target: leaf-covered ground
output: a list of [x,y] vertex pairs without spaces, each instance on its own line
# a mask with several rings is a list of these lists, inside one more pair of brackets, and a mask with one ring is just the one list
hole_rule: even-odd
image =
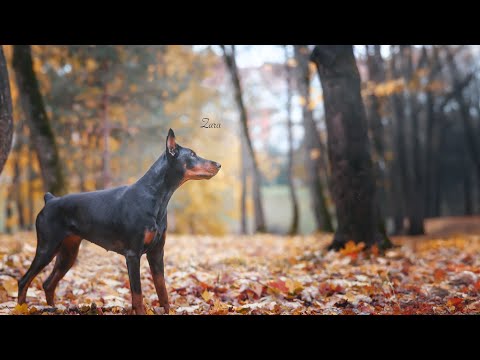
[[[331,236],[310,236],[284,237],[269,235],[241,237],[237,236],[217,237],[168,235],[165,253],[167,289],[168,287],[172,314],[480,314],[480,236],[468,235],[434,239],[395,239],[397,247],[381,255],[377,251],[359,252],[360,246],[351,246],[339,253],[325,251]],[[41,284],[53,267],[53,262],[35,279],[28,292],[28,306],[16,306],[17,284],[15,280],[27,270],[34,255],[36,241],[33,233],[20,233],[13,235],[0,235],[0,314],[130,314],[130,290],[124,258],[84,241],[76,264],[59,284],[56,294],[57,308],[47,307]],[[161,314],[146,259],[142,257],[142,286],[148,314]]]

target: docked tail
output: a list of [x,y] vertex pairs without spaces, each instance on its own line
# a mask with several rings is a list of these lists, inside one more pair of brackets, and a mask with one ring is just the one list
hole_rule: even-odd
[[49,192],[47,192],[44,196],[44,198],[45,204],[52,199],[56,197],[55,196]]

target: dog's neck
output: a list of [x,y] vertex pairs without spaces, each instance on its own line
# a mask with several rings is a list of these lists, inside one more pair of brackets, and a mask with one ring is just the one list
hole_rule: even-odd
[[167,159],[166,153],[163,153],[145,174],[145,175],[138,180],[135,185],[145,191],[148,197],[154,201],[154,213],[156,217],[160,209],[166,209],[166,208],[171,197],[180,184],[180,179],[177,179],[174,174],[172,174],[170,165]]

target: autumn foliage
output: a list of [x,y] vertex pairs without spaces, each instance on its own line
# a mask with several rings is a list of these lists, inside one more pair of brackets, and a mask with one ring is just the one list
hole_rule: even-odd
[[[202,314],[225,315],[248,314],[480,314],[480,264],[478,254],[480,250],[480,237],[472,235],[457,236],[427,240],[397,239],[395,248],[381,255],[376,247],[364,252],[362,246],[350,243],[340,252],[326,251],[326,246],[331,240],[330,235],[285,237],[269,235],[253,236],[169,236],[166,245],[166,278],[171,304],[170,314]],[[122,257],[85,242],[81,247],[77,263],[60,283],[57,292],[57,308],[47,307],[41,285],[52,264],[35,279],[28,293],[28,305],[16,305],[17,286],[16,280],[28,267],[35,251],[35,241],[32,233],[19,233],[12,236],[1,235],[0,240],[0,314],[128,314],[130,310],[130,294],[127,270]],[[161,314],[146,260],[142,258],[142,284],[148,314]]]

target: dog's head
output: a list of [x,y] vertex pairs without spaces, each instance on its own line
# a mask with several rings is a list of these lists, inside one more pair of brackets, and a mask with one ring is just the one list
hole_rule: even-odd
[[169,164],[180,177],[180,185],[189,180],[196,180],[209,179],[216,175],[221,167],[219,163],[199,157],[193,150],[183,147],[176,143],[175,135],[172,129],[170,129],[167,136],[166,143],[166,156]]

